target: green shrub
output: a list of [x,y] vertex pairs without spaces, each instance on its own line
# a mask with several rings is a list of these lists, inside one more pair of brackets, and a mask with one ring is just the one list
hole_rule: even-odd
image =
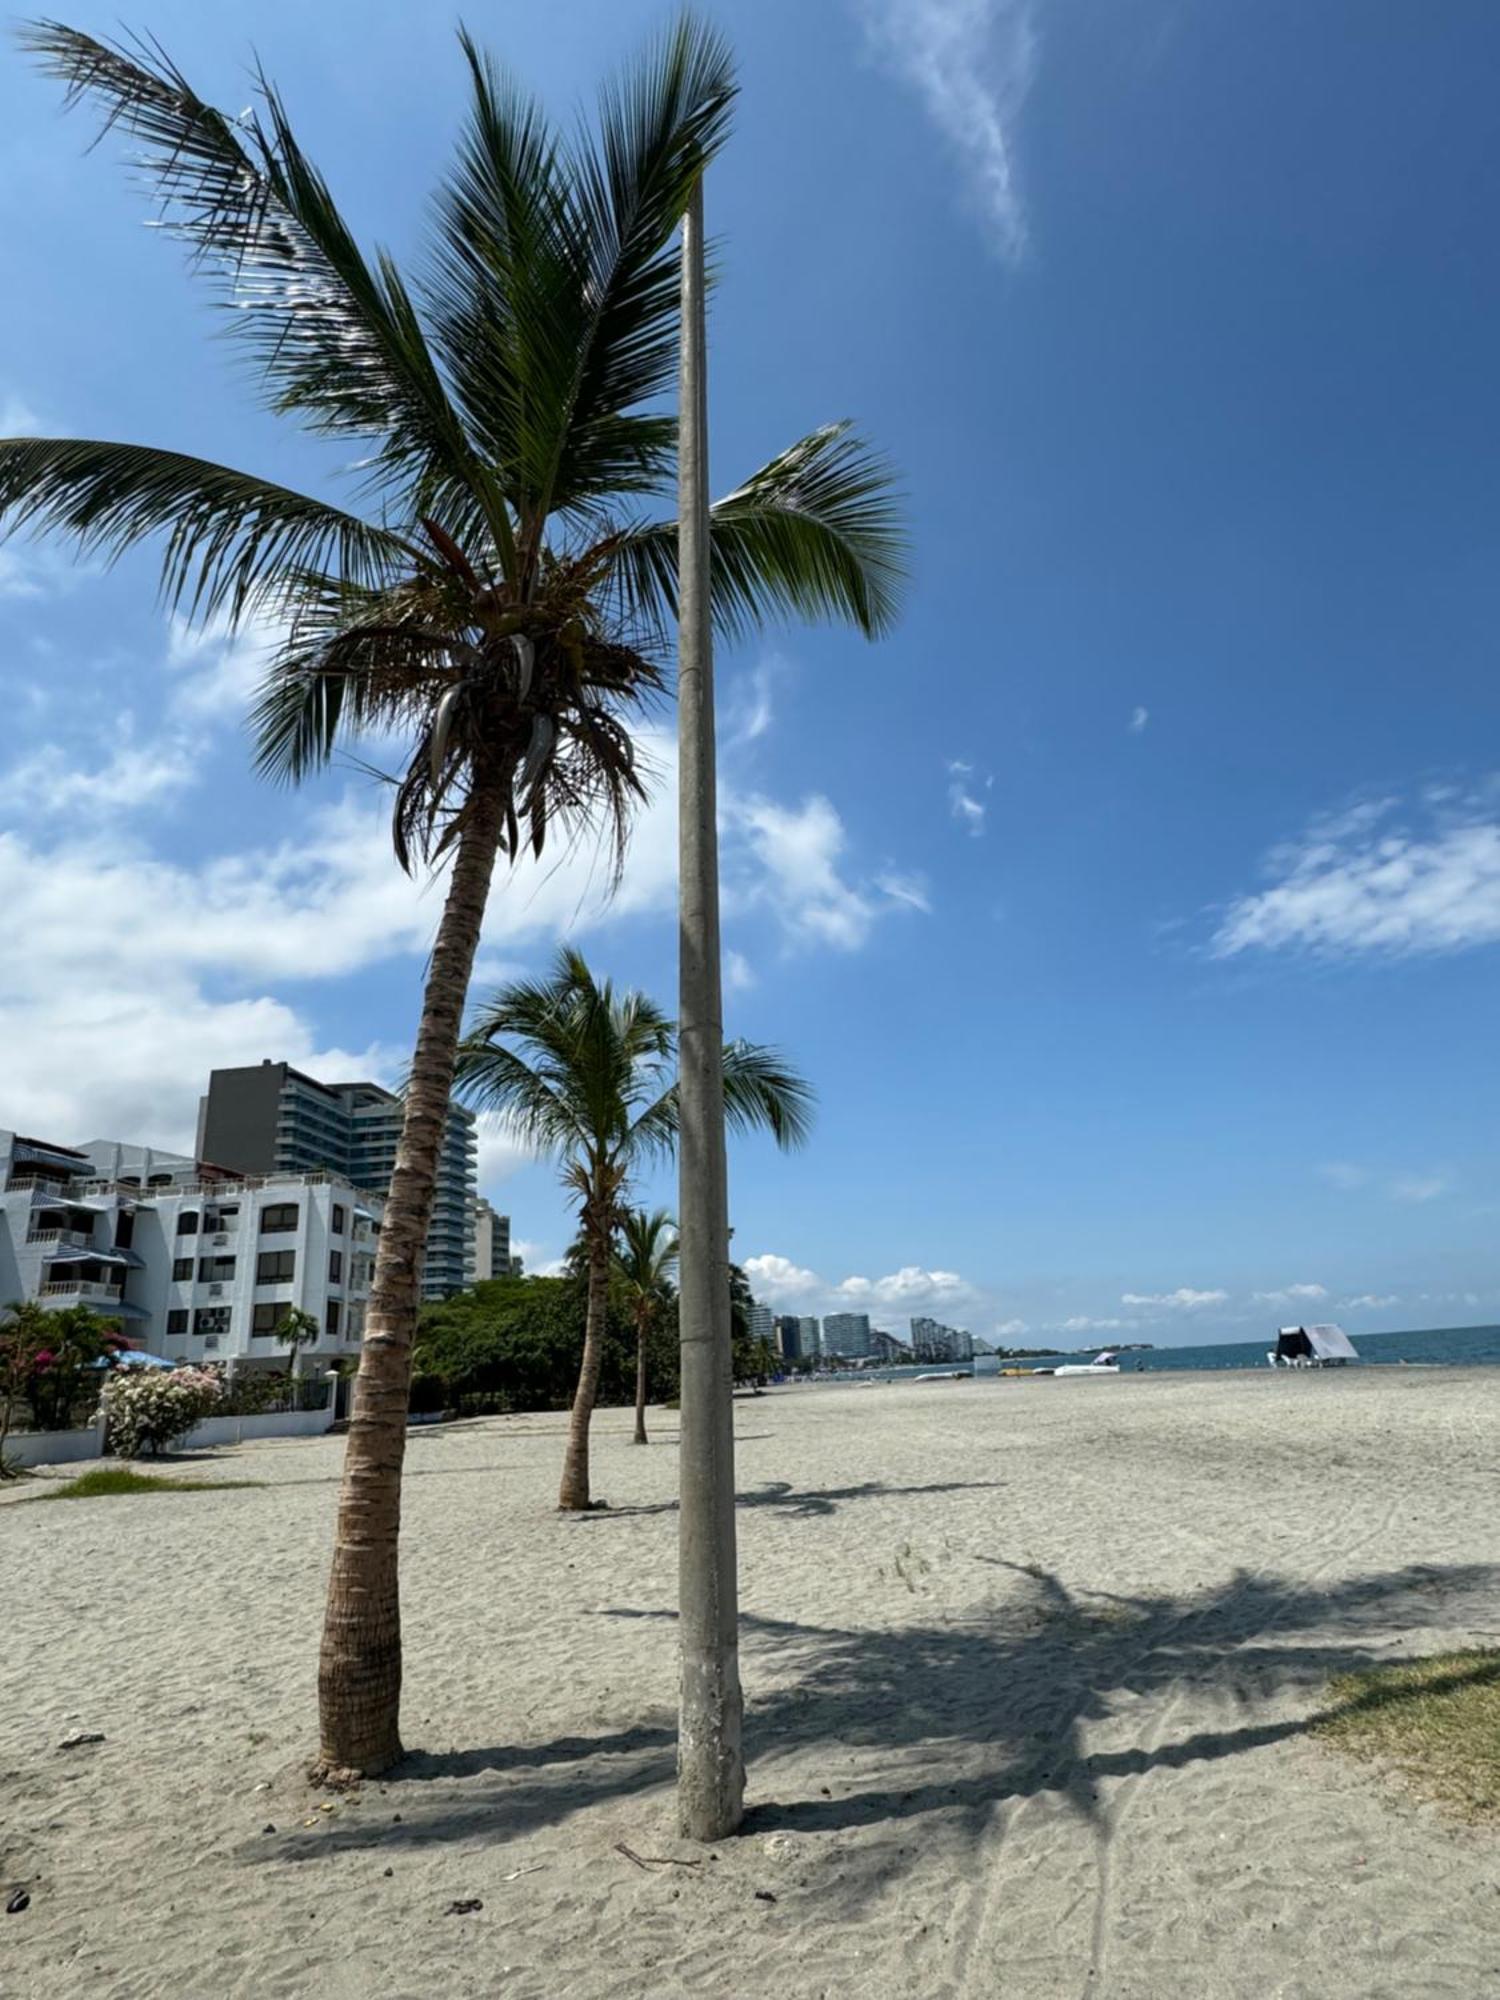
[[[420,1415],[444,1408],[473,1411],[482,1407],[518,1411],[567,1408],[574,1391],[582,1353],[586,1299],[581,1278],[496,1279],[422,1311],[415,1343],[412,1409]],[[633,1403],[635,1381],[635,1334],[621,1303],[612,1297],[605,1330],[598,1401],[603,1405]],[[668,1319],[648,1342],[648,1392],[654,1402],[678,1393],[677,1332],[675,1319]]]

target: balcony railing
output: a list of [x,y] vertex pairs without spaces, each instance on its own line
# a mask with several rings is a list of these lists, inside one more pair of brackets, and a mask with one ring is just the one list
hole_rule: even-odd
[[47,1297],[69,1296],[103,1300],[115,1303],[123,1302],[123,1286],[113,1286],[103,1282],[81,1279],[68,1279],[45,1282],[40,1287],[40,1295]]
[[27,1244],[44,1244],[88,1248],[93,1246],[92,1232],[70,1230],[33,1230],[28,1232],[26,1239]]
[[55,1196],[76,1191],[74,1184],[56,1177],[23,1172],[10,1175],[6,1183],[6,1192],[17,1192],[30,1191]]

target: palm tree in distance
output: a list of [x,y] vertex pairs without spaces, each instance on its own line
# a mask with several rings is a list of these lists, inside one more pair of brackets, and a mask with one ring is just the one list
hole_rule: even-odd
[[[213,109],[154,45],[115,46],[49,21],[24,29],[22,41],[74,99],[93,98],[142,151],[139,163],[195,267],[214,283],[271,408],[358,455],[355,508],[170,449],[92,440],[0,440],[0,523],[61,532],[97,556],[161,540],[165,599],[198,618],[258,616],[280,634],[254,716],[259,769],[292,783],[326,767],[341,742],[395,734],[410,753],[394,791],[393,842],[404,868],[451,865],[427,977],[355,1386],[320,1662],[320,1763],[326,1775],[377,1771],[398,1758],[401,1651],[397,1564],[401,1477],[420,1266],[467,991],[495,861],[598,830],[619,869],[631,813],[645,793],[629,728],[662,685],[677,591],[677,526],[644,510],[672,487],[677,424],[659,405],[675,374],[680,310],[674,232],[695,181],[725,139],[736,84],[726,44],[686,16],[602,95],[594,129],[569,139],[465,36],[471,99],[455,159],[438,190],[413,286],[387,253],[364,254],[263,76],[256,109],[234,117]],[[717,626],[728,636],[786,614],[844,620],[872,638],[894,618],[904,549],[887,468],[841,423],[812,432],[739,485],[713,509],[712,593]]]
[[[558,1507],[572,1512],[590,1507],[589,1433],[599,1377],[613,1247],[625,1216],[631,1176],[648,1161],[674,1153],[680,1120],[675,1024],[643,993],[598,983],[577,950],[563,946],[547,979],[511,983],[486,1003],[458,1051],[456,1074],[458,1092],[479,1108],[504,1116],[521,1139],[560,1162],[563,1181],[577,1204],[588,1279],[584,1349],[570,1420]],[[783,1148],[802,1144],[809,1129],[812,1098],[808,1085],[775,1050],[738,1041],[724,1047],[725,1121],[737,1130],[768,1129]]]
[[320,1335],[320,1324],[317,1316],[292,1305],[282,1316],[274,1330],[277,1343],[288,1350],[288,1373],[294,1385],[298,1379],[298,1362],[301,1349],[315,1344]]
[[649,1442],[645,1423],[647,1341],[675,1297],[672,1281],[679,1250],[675,1226],[666,1211],[627,1210],[622,1220],[615,1268],[637,1336],[634,1444],[645,1446]]

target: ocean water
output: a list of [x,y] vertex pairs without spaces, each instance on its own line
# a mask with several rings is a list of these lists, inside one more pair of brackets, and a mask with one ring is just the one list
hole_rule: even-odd
[[[1425,1329],[1370,1335],[1350,1334],[1362,1364],[1377,1365],[1421,1364],[1452,1365],[1500,1364],[1500,1325],[1450,1329]],[[1265,1337],[1251,1341],[1156,1348],[1146,1352],[1121,1354],[1121,1370],[1205,1370],[1265,1368],[1267,1352],[1275,1348],[1275,1333],[1272,1329]],[[1002,1366],[1036,1367],[1091,1358],[1093,1351],[1002,1362]],[[893,1376],[912,1375],[923,1371],[913,1366],[879,1372]]]

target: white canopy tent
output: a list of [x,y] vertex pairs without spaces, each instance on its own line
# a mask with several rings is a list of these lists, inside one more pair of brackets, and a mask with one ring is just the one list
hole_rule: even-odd
[[1278,1330],[1278,1346],[1267,1355],[1271,1365],[1302,1366],[1336,1365],[1360,1359],[1348,1335],[1335,1323],[1323,1323],[1307,1327],[1283,1327]]

